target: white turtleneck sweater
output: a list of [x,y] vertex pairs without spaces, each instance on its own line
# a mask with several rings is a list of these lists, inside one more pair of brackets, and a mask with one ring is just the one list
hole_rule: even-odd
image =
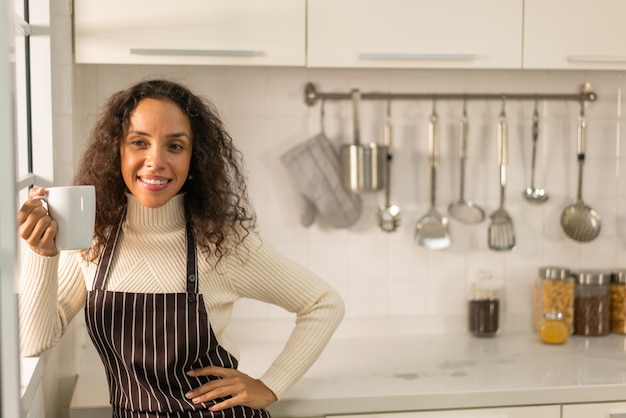
[[[245,240],[238,257],[231,254],[223,258],[215,268],[215,256],[207,261],[206,254],[198,249],[199,292],[203,295],[211,326],[219,343],[238,359],[239,353],[235,343],[224,333],[231,316],[233,303],[240,298],[251,298],[278,305],[297,315],[296,324],[284,348],[266,372],[259,378],[280,398],[307,371],[320,354],[342,319],[344,310],[343,302],[339,295],[322,280],[305,269],[280,255],[255,233],[251,233]],[[106,290],[142,293],[176,293],[185,291],[186,252],[185,219],[182,195],[177,195],[162,207],[153,209],[142,206],[133,196],[128,195],[128,210],[109,273]],[[45,257],[29,251],[22,266],[20,286],[20,339],[22,355],[34,356],[55,345],[61,337],[72,318],[84,307],[87,289],[91,291],[97,264],[83,260],[78,251],[61,252],[57,256]]]

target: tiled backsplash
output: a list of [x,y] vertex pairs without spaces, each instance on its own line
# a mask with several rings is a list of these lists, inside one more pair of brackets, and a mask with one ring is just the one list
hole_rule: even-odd
[[[573,269],[626,267],[626,143],[622,72],[544,71],[378,70],[334,70],[330,69],[134,66],[78,66],[74,69],[76,94],[75,113],[81,129],[73,144],[80,149],[102,101],[115,91],[145,77],[166,76],[182,82],[214,102],[246,158],[251,196],[257,210],[261,234],[285,255],[303,264],[331,283],[345,298],[348,318],[437,317],[464,317],[468,284],[478,270],[486,269],[503,282],[505,291],[504,306],[507,313],[530,316],[532,282],[540,265],[563,265]],[[307,107],[303,99],[304,84],[311,81],[323,92],[346,92],[356,87],[365,92],[488,93],[576,93],[583,82],[589,82],[600,99],[588,107],[587,158],[584,175],[583,198],[602,215],[602,232],[596,240],[582,245],[566,237],[559,224],[562,210],[575,196],[578,171],[576,163],[576,134],[579,106],[577,102],[539,101],[540,121],[536,184],[546,189],[551,198],[544,205],[531,205],[521,195],[530,182],[531,126],[533,102],[506,101],[510,151],[506,206],[516,222],[517,247],[511,252],[494,252],[487,248],[487,222],[468,226],[450,218],[451,248],[440,251],[428,250],[413,243],[416,220],[428,210],[429,174],[427,163],[427,135],[431,101],[393,101],[394,153],[391,199],[403,209],[400,230],[388,235],[377,226],[376,211],[383,198],[382,193],[363,194],[364,211],[358,223],[349,229],[331,230],[315,224],[308,228],[300,226],[294,191],[278,158],[282,152],[320,132],[320,106]],[[498,207],[499,189],[496,128],[501,102],[471,101],[467,105],[470,127],[465,196],[483,207],[488,214]],[[447,206],[459,197],[458,128],[463,103],[443,100],[436,103],[441,125],[441,157],[437,182],[437,210],[447,215]],[[338,146],[352,141],[352,107],[350,101],[326,102],[324,126],[328,137]],[[382,141],[385,101],[362,102],[361,127],[363,142]],[[235,310],[235,318],[286,318],[281,309],[243,300]]]

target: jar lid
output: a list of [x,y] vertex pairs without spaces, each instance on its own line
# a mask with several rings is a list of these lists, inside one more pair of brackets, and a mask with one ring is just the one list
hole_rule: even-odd
[[551,266],[545,266],[539,268],[539,277],[543,279],[556,280],[564,280],[570,278],[571,274],[569,269],[563,267]]
[[622,284],[626,284],[626,269],[620,269],[612,272],[612,282]]
[[545,312],[543,315],[544,319],[551,320],[561,320],[565,317],[563,315],[560,311],[554,310],[550,310],[552,311]]
[[584,270],[579,272],[575,274],[576,279],[576,283],[580,285],[603,285],[608,284],[611,280],[611,272],[596,270]]

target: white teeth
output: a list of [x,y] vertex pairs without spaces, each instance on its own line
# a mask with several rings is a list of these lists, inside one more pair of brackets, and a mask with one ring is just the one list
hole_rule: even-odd
[[141,178],[141,180],[145,183],[152,185],[163,185],[167,183],[168,182],[167,180],[163,180],[151,179]]

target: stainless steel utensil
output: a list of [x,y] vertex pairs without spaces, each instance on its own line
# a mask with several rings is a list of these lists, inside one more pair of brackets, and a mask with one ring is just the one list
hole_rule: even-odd
[[484,210],[472,201],[465,200],[464,195],[464,187],[465,161],[467,157],[467,139],[469,128],[465,102],[463,108],[463,115],[460,124],[459,147],[460,177],[460,192],[459,199],[455,202],[450,203],[448,207],[448,213],[454,218],[464,223],[473,224],[482,222],[485,216]]
[[430,249],[444,249],[450,246],[451,242],[450,236],[448,230],[448,219],[440,214],[435,208],[436,180],[436,174],[439,156],[439,124],[438,117],[435,110],[435,105],[433,102],[433,109],[429,124],[429,164],[431,173],[430,180],[431,191],[430,194],[430,208],[418,221],[416,225],[415,236],[415,240],[417,244]]
[[391,165],[393,157],[392,141],[393,135],[393,130],[391,118],[391,111],[390,100],[387,104],[386,120],[383,135],[383,144],[387,149],[386,180],[384,188],[384,201],[383,205],[379,206],[378,215],[379,224],[382,230],[386,232],[392,232],[396,230],[400,221],[400,207],[390,203],[391,175]]
[[530,186],[523,192],[523,196],[528,202],[538,204],[546,202],[549,197],[544,188],[535,188],[535,177],[536,155],[539,127],[539,123],[538,104],[536,99],[532,120],[532,140],[533,144],[532,148],[531,173]]
[[592,208],[585,204],[582,198],[582,187],[583,169],[585,157],[586,139],[586,122],[584,114],[584,103],[582,103],[578,127],[577,150],[578,168],[579,166],[577,195],[570,205],[565,208],[561,216],[561,226],[566,235],[577,241],[583,242],[587,242],[591,241],[597,237],[601,230],[601,219],[599,214]]
[[354,89],[351,93],[353,106],[353,123],[354,143],[341,146],[340,153],[342,172],[342,182],[345,189],[356,193],[365,192],[372,192],[381,190],[385,183],[385,169],[387,161],[387,148],[374,143],[366,144],[361,144],[360,123],[360,110],[361,94],[358,89]]
[[499,155],[500,177],[500,203],[498,209],[491,213],[488,219],[488,245],[490,249],[498,251],[504,251],[511,250],[515,245],[515,234],[513,221],[509,214],[504,207],[507,176],[508,154],[508,125],[506,120],[505,107],[505,102],[503,97],[502,107],[498,124],[498,141]]

